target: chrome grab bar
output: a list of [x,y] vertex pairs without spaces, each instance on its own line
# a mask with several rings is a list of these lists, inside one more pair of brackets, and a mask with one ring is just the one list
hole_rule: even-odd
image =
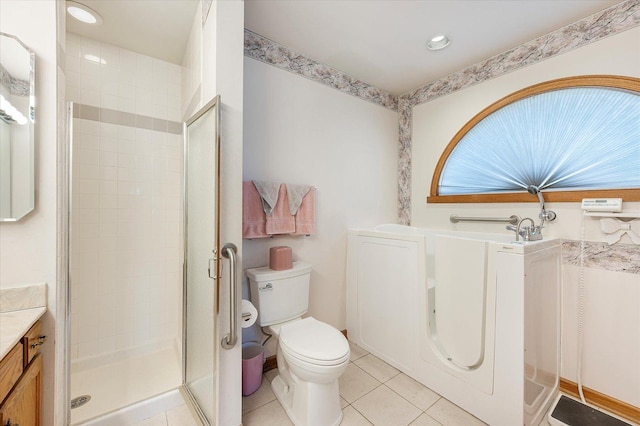
[[483,222],[506,223],[517,224],[520,219],[517,215],[512,215],[508,218],[488,217],[463,217],[455,215],[451,215],[449,220],[453,223],[462,222],[460,221],[471,222]]
[[230,323],[230,333],[225,335],[220,343],[224,349],[230,349],[234,347],[237,342],[237,322],[236,315],[237,293],[237,255],[237,247],[232,243],[228,243],[223,246],[221,253],[223,257],[228,258],[230,262],[229,274],[230,280],[229,286],[230,290],[230,309],[229,313]]

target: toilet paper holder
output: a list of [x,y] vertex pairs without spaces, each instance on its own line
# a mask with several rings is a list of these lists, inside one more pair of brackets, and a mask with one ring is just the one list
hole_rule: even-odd
[[245,299],[242,299],[241,304],[241,328],[247,328],[251,326],[256,322],[258,315],[257,309],[255,307],[251,302]]

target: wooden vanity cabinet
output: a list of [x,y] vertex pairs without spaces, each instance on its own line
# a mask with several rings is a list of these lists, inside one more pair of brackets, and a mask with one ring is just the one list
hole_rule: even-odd
[[42,365],[42,355],[38,353],[44,338],[40,338],[40,322],[38,322],[25,335],[0,362],[0,410],[0,426],[41,426]]
[[3,403],[0,409],[0,425],[5,426],[19,425],[20,426],[39,426],[41,423],[41,397],[42,375],[42,356],[39,355],[33,359],[12,391]]

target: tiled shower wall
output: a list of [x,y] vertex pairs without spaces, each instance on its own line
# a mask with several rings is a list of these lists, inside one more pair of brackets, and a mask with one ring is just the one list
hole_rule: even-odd
[[181,66],[140,54],[111,45],[99,42],[68,33],[66,55],[67,77],[67,99],[77,103],[167,120],[180,121],[181,89]]
[[180,111],[181,70],[180,66],[95,41],[68,34],[66,55],[68,99],[76,103],[73,123],[71,293],[71,356],[74,360],[142,348],[151,348],[177,344],[181,314],[182,216],[182,178],[183,162]]

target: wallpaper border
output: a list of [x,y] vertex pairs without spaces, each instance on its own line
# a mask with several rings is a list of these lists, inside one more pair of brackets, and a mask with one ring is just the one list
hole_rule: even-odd
[[293,73],[369,102],[377,104],[394,111],[398,111],[398,97],[355,78],[339,70],[298,53],[280,44],[249,30],[245,28],[244,47],[244,55]]

